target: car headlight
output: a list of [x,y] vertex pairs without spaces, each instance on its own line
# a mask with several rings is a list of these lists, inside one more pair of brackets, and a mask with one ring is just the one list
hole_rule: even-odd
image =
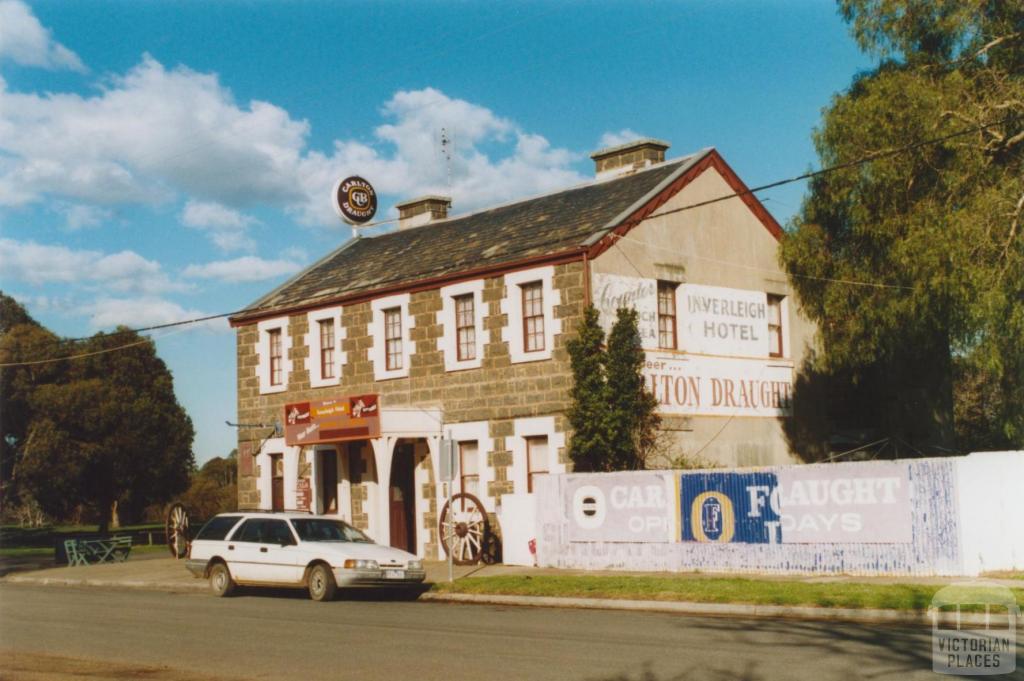
[[408,570],[419,570],[423,569],[422,561],[418,560],[410,560],[407,565]]
[[344,563],[344,568],[351,569],[364,569],[375,570],[379,569],[379,565],[376,560],[353,559],[347,559]]

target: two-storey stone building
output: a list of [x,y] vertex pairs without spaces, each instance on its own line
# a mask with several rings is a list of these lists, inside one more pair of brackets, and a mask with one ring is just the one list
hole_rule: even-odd
[[[448,217],[449,199],[433,196],[401,204],[398,230],[370,238],[353,238],[231,319],[237,330],[239,437],[239,501],[241,508],[310,508],[348,519],[380,542],[401,546],[427,558],[439,556],[436,525],[441,502],[437,448],[442,436],[458,441],[462,469],[454,488],[474,493],[493,514],[510,495],[529,494],[535,477],[568,470],[566,409],[571,378],[566,347],[588,302],[597,305],[609,327],[618,305],[632,305],[639,311],[650,385],[662,406],[663,423],[678,455],[694,454],[729,465],[773,464],[791,461],[781,424],[789,413],[794,374],[812,334],[810,326],[799,315],[776,259],[781,227],[750,193],[712,202],[746,187],[713,148],[665,162],[666,143],[648,139],[594,153],[598,177],[591,183],[462,216]],[[374,427],[337,428],[303,443],[302,425],[321,400],[354,405],[353,396],[365,396]],[[290,440],[267,426],[287,422],[298,429]],[[301,405],[286,416],[285,404]]]

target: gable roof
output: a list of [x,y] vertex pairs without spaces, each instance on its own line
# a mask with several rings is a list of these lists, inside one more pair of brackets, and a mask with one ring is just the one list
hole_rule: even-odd
[[[414,228],[389,232],[372,238],[354,238],[230,318],[233,326],[284,312],[376,296],[387,293],[434,287],[447,280],[512,269],[521,264],[559,262],[580,259],[613,230],[617,233],[643,219],[707,167],[716,166],[734,189],[745,187],[712,148],[656,165],[637,172],[430,223]],[[771,232],[779,227],[754,198],[749,197],[772,224],[765,223]]]

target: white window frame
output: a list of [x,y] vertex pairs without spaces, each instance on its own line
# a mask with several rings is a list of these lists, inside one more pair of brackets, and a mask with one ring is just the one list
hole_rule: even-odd
[[[406,293],[377,299],[371,301],[372,319],[372,325],[371,330],[373,342],[370,352],[370,358],[374,368],[374,379],[378,381],[408,377],[410,370],[410,360],[415,351],[411,336],[411,330],[414,326],[414,319],[409,313],[410,294]],[[389,370],[386,364],[385,321],[385,311],[392,308],[400,308],[402,327],[402,368]]]
[[[292,340],[289,330],[289,320],[288,316],[283,316],[258,322],[256,348],[257,360],[257,374],[260,394],[270,394],[283,392],[287,390],[290,376],[293,368],[290,352],[292,345]],[[273,330],[280,330],[281,334],[282,354],[282,382],[276,385],[271,384],[270,363],[270,350],[269,333]]]
[[[507,342],[512,363],[519,363],[551,359],[553,351],[555,336],[560,334],[562,330],[561,320],[555,318],[554,309],[561,301],[560,292],[553,287],[554,265],[530,269],[504,274],[505,289],[501,305],[501,312],[506,315],[507,322],[502,329],[502,340]],[[540,282],[542,286],[544,323],[544,350],[526,352],[524,346],[523,296],[521,286],[534,282]]]
[[[304,342],[309,351],[307,359],[307,367],[309,374],[310,387],[316,388],[339,385],[341,381],[342,372],[347,359],[346,353],[341,350],[343,346],[342,342],[346,337],[346,332],[342,322],[343,310],[340,306],[311,311],[307,315],[308,331],[304,338]],[[335,377],[331,378],[322,377],[320,334],[320,321],[333,320],[335,342],[334,357]]]
[[[488,512],[496,512],[494,497],[489,492],[490,483],[494,482],[494,469],[488,465],[488,456],[493,450],[493,438],[489,437],[489,421],[444,424],[445,437],[449,437],[457,442],[476,441],[478,449],[478,497]],[[441,506],[445,501],[441,496],[441,486],[437,485],[438,497]]]
[[528,484],[527,437],[547,436],[548,445],[548,475],[566,473],[566,465],[558,462],[558,451],[565,447],[565,433],[556,431],[554,416],[517,419],[514,422],[514,435],[511,439],[511,448],[513,460],[510,476],[513,482],[515,493],[527,493]]
[[[443,352],[446,372],[477,368],[482,366],[485,342],[483,290],[485,282],[481,279],[454,284],[441,288],[442,308],[436,315],[437,322],[442,328],[442,336],[438,338],[437,347]],[[458,342],[455,297],[473,294],[475,335],[475,359],[458,360]]]

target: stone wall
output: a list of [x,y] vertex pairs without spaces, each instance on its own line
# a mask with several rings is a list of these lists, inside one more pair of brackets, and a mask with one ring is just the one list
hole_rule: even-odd
[[[443,302],[438,289],[412,293],[408,310],[415,323],[409,332],[416,351],[411,355],[409,377],[375,382],[373,365],[368,356],[373,341],[368,329],[372,315],[369,301],[344,306],[342,322],[346,332],[341,349],[347,354],[340,385],[311,389],[306,362],[311,351],[303,342],[308,329],[306,312],[290,315],[287,332],[292,340],[290,355],[293,365],[286,392],[260,395],[256,371],[258,362],[256,354],[257,328],[254,323],[237,328],[238,422],[245,424],[271,424],[282,419],[284,403],[367,393],[379,393],[382,408],[413,407],[441,409],[446,423],[488,421],[494,447],[486,455],[487,466],[493,468],[493,480],[486,491],[497,499],[514,490],[510,474],[512,455],[509,439],[514,435],[514,419],[537,416],[555,416],[557,432],[565,432],[567,425],[564,417],[571,381],[566,341],[574,336],[584,303],[583,267],[581,261],[555,266],[553,285],[561,295],[553,314],[562,321],[562,333],[556,336],[551,360],[512,364],[507,343],[501,340],[501,329],[508,321],[499,306],[504,292],[504,276],[486,278],[483,291],[485,341],[482,368],[445,372],[443,352],[437,348],[442,329],[436,319]],[[266,428],[239,430],[239,507],[259,508],[258,469],[251,458],[272,430]],[[366,489],[352,480],[352,519],[357,526],[367,527]],[[424,522],[432,532],[438,511],[432,503]],[[566,462],[564,447],[558,450],[559,461]],[[433,482],[423,492],[433,499]]]

